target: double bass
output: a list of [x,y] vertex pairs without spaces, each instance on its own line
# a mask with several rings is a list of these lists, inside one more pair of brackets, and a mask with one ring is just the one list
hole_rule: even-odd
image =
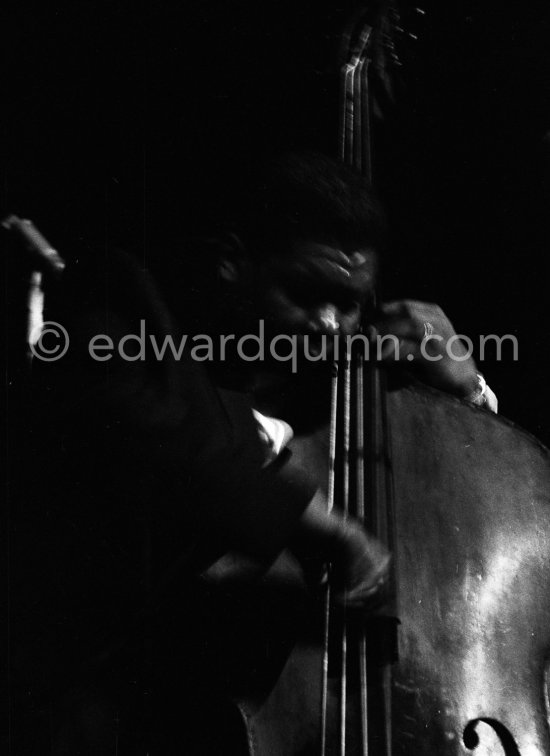
[[[335,608],[327,588],[318,636],[299,638],[273,688],[237,699],[237,707],[246,726],[250,756],[497,756],[550,756],[550,719],[548,662],[550,646],[550,454],[535,438],[505,419],[453,397],[405,379],[390,384],[382,369],[350,353],[334,367],[331,424],[292,441],[292,452],[303,465],[318,472],[331,504],[362,518],[367,528],[386,544],[394,556],[384,604],[358,620]],[[372,167],[370,128],[374,108],[368,77],[380,38],[385,39],[394,9],[385,2],[374,12],[360,8],[344,38],[345,58],[341,68],[340,141],[342,159],[371,177]],[[381,69],[394,53],[386,50]]]

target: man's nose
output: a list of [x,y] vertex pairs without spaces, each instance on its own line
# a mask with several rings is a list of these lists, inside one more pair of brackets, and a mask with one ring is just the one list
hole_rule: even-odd
[[340,332],[341,326],[341,314],[336,306],[330,303],[326,303],[316,308],[311,314],[310,327],[314,332],[329,335],[334,335]]

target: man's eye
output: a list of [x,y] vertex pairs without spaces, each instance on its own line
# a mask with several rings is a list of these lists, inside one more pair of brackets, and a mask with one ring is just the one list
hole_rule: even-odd
[[336,300],[334,303],[337,308],[343,313],[349,313],[354,311],[360,309],[361,305],[360,301],[355,299],[343,299],[341,300]]
[[311,287],[305,287],[301,285],[295,285],[287,287],[287,293],[292,300],[298,305],[307,308],[318,304],[320,300],[319,294]]

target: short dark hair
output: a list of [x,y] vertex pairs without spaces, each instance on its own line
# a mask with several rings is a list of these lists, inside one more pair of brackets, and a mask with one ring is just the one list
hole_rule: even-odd
[[257,249],[259,254],[271,254],[280,252],[289,240],[309,239],[338,243],[353,248],[368,246],[380,249],[384,242],[386,231],[385,216],[367,180],[352,168],[320,153],[287,153],[251,169],[241,191],[235,194],[230,204],[229,226],[243,241],[247,247]]

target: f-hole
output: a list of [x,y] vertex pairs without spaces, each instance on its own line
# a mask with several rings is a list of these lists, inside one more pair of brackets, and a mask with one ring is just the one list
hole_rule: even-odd
[[519,749],[513,737],[508,729],[501,723],[497,720],[490,718],[479,718],[470,721],[464,729],[463,738],[464,745],[470,750],[475,750],[481,741],[475,727],[480,723],[488,724],[496,733],[502,745],[505,756],[521,756]]

